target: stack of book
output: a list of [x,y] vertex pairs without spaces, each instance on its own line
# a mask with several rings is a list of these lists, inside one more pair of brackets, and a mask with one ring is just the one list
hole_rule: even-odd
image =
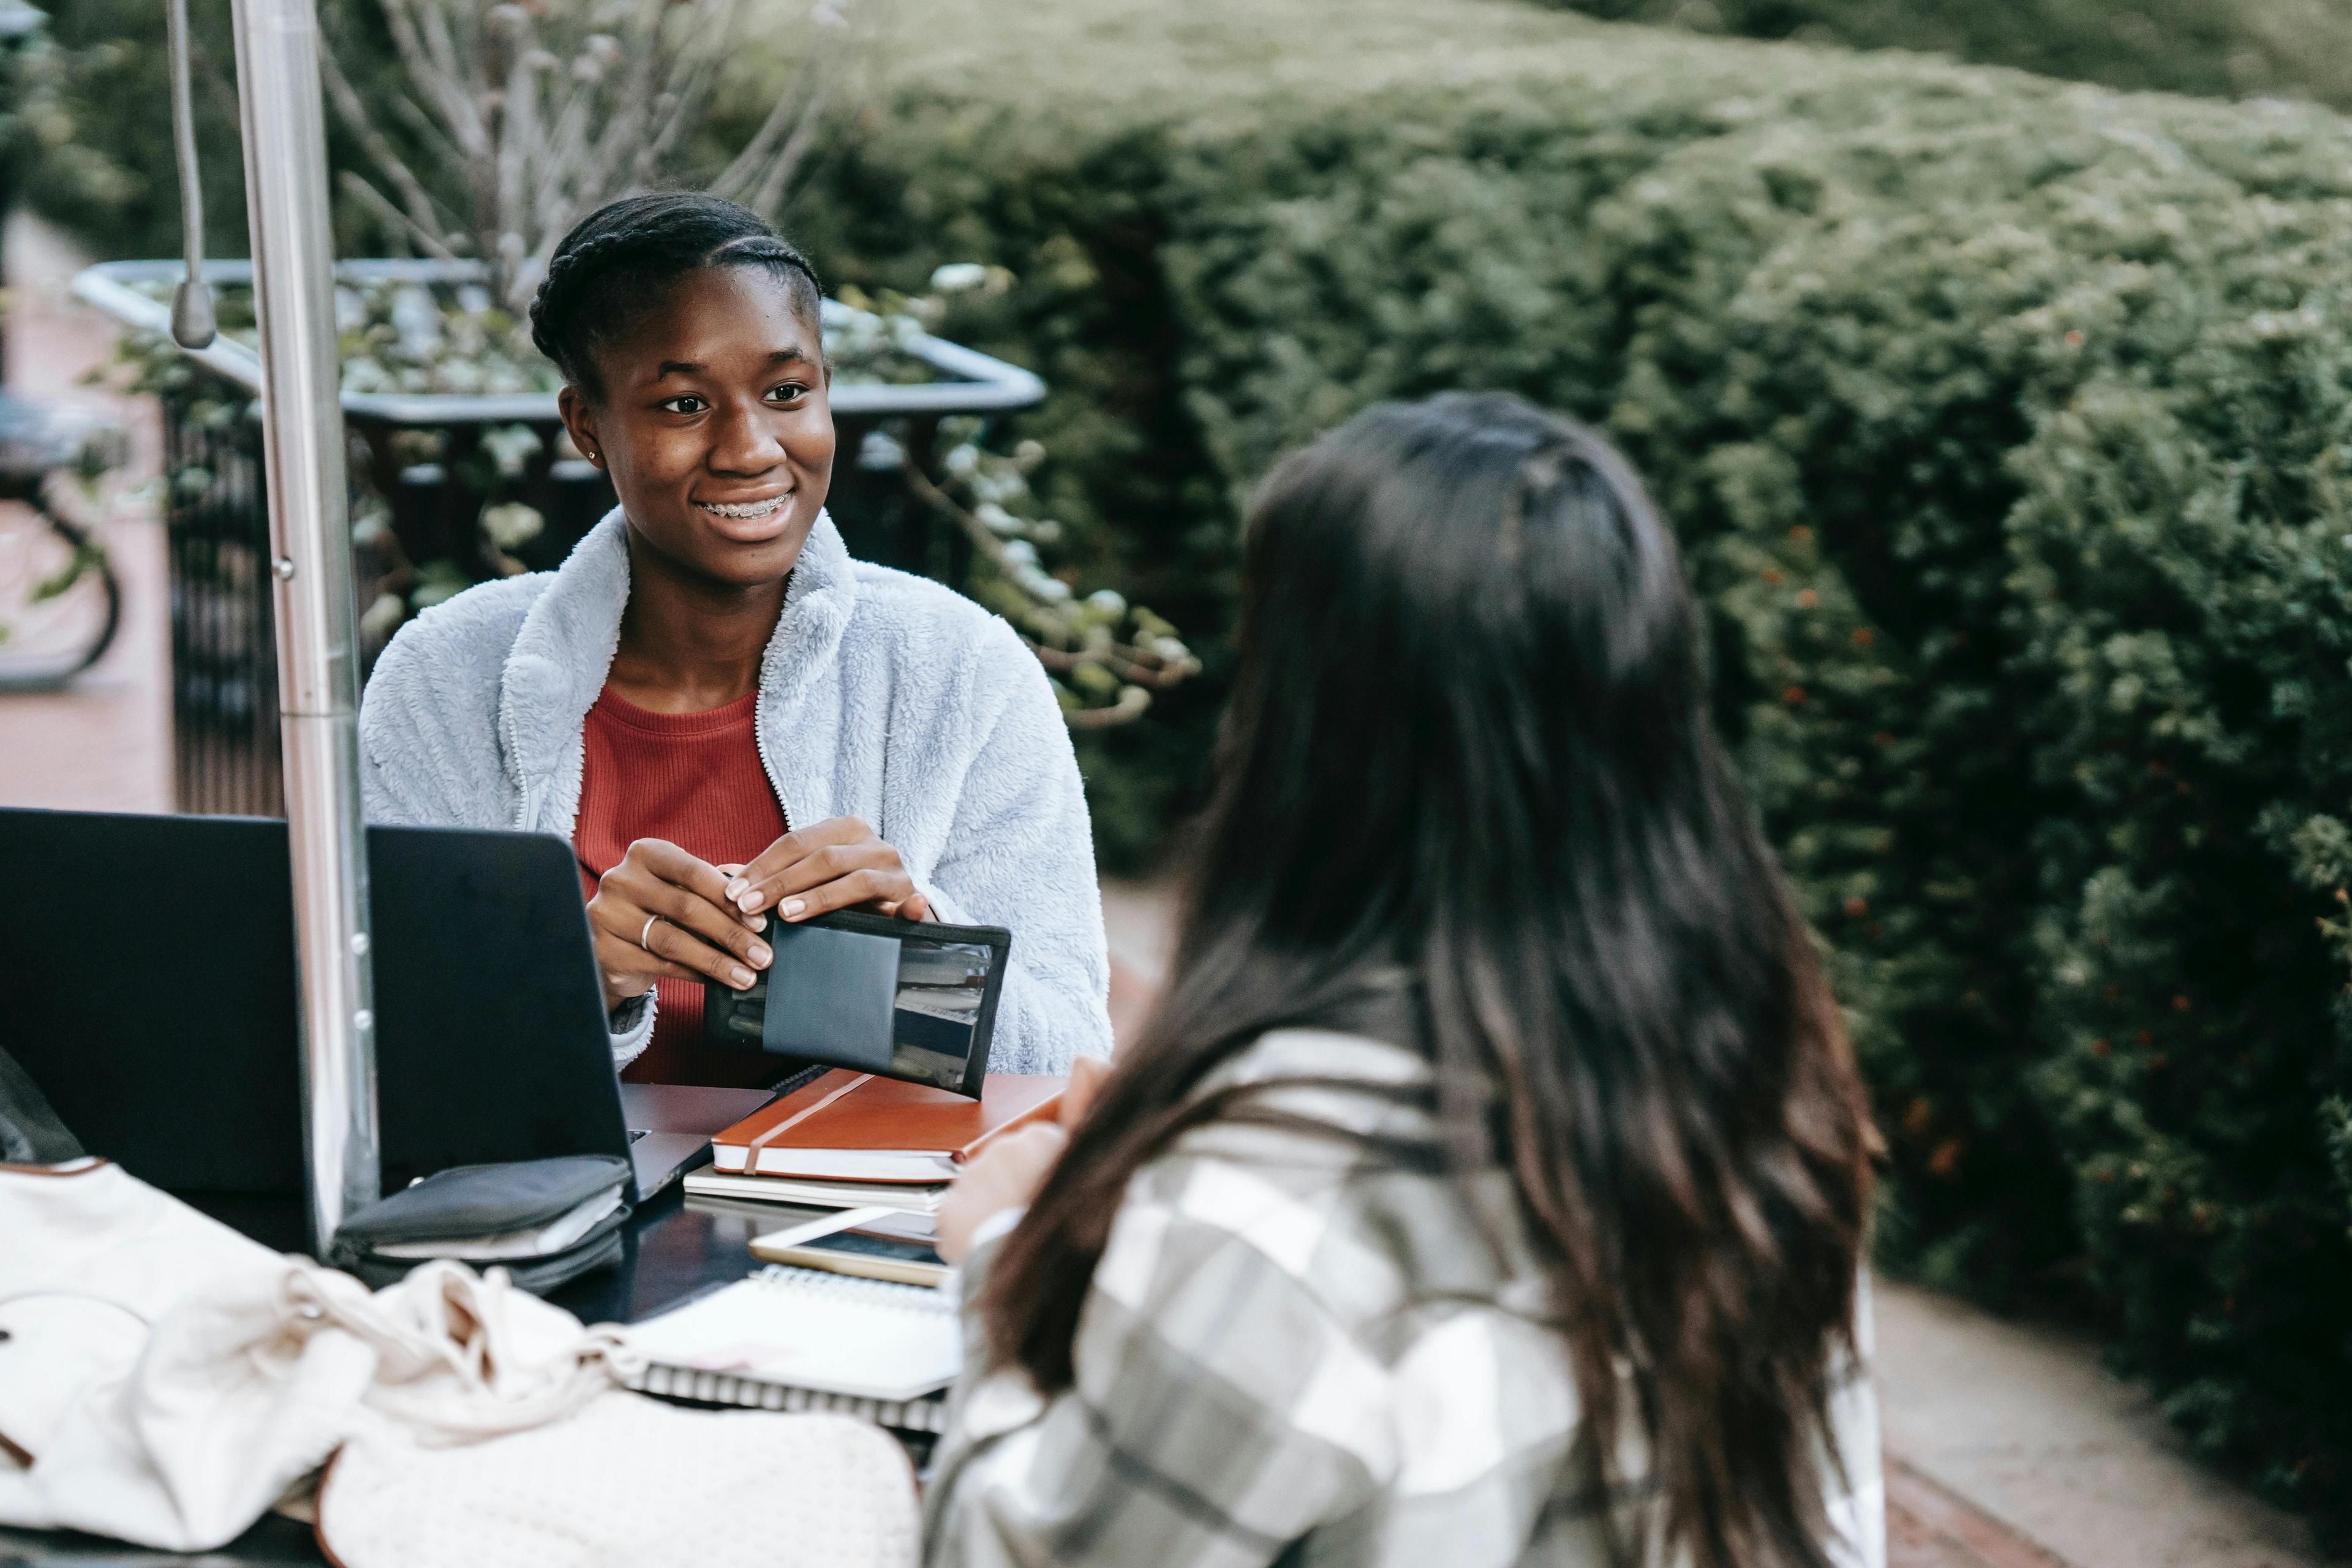
[[862,1211],[856,1230],[900,1240],[930,1242],[939,1204],[958,1166],[992,1140],[1016,1126],[1054,1117],[1066,1079],[1060,1077],[991,1074],[978,1101],[946,1090],[846,1069],[833,1069],[713,1137],[713,1165],[685,1176],[686,1193],[700,1206],[773,1205],[789,1208]]

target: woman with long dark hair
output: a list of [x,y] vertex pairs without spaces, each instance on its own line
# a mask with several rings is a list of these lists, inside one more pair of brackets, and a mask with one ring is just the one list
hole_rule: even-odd
[[1858,1331],[1871,1142],[1863,1097],[1811,943],[1708,726],[1697,621],[1671,538],[1624,462],[1591,431],[1502,395],[1454,395],[1370,410],[1279,468],[1252,509],[1237,685],[1166,999],[1080,1116],[1004,1141],[967,1172],[941,1218],[942,1249],[962,1257],[978,1349],[929,1494],[932,1563],[1688,1563],[1697,1568],[1877,1563],[1885,1557],[1875,1424]]

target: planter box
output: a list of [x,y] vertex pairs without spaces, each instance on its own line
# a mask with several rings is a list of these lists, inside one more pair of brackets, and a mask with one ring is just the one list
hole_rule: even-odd
[[[177,351],[190,374],[184,384],[163,395],[170,563],[177,805],[184,813],[282,813],[269,553],[257,409],[261,367],[251,349],[224,334],[204,351]],[[352,445],[354,515],[384,519],[396,550],[362,529],[354,558],[365,669],[406,611],[383,587],[397,563],[451,563],[465,582],[555,565],[614,500],[608,480],[587,462],[564,456],[554,393],[541,391],[478,395],[348,392],[341,398]],[[906,489],[900,462],[927,463],[942,418],[998,414],[1038,403],[1045,388],[1035,375],[953,343],[918,334],[894,344],[903,380],[835,379],[830,401],[841,441],[828,505],[856,556],[958,584],[969,564],[969,541]],[[169,341],[168,289],[184,272],[173,262],[113,262],[87,268],[75,279],[75,294],[127,326]],[[477,269],[437,263],[385,260],[341,263],[336,276],[345,284],[453,288],[478,281]],[[486,502],[529,506],[545,523],[528,540],[491,540],[482,527]],[[827,336],[874,325],[875,319],[828,300],[824,306]],[[219,261],[205,270],[215,286],[250,288],[250,264]]]

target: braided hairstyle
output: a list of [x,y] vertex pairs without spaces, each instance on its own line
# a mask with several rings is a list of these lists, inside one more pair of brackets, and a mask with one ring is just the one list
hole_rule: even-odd
[[555,249],[530,310],[533,342],[576,385],[594,399],[602,396],[592,350],[623,334],[662,297],[663,285],[705,267],[755,266],[767,268],[789,289],[793,306],[814,328],[819,321],[821,289],[811,263],[759,215],[735,203],[699,192],[669,191],[624,197],[599,209],[576,225]]

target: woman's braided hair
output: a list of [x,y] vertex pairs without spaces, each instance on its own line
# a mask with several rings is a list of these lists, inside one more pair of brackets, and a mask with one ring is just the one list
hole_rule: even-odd
[[822,291],[811,263],[762,217],[735,203],[702,193],[679,191],[635,195],[611,203],[579,222],[556,248],[530,310],[533,342],[574,384],[593,396],[601,396],[592,349],[623,333],[660,298],[663,285],[701,268],[740,265],[768,268],[790,291],[794,308],[816,324]]

